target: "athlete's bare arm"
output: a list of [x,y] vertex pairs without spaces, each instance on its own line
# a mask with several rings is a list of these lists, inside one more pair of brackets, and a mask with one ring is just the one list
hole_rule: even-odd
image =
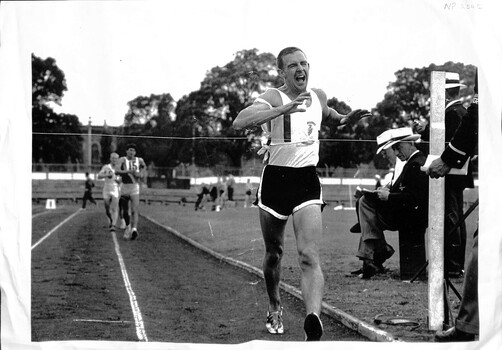
[[303,101],[309,99],[310,93],[306,92],[302,93],[296,98],[287,104],[282,105],[282,100],[278,92],[272,89],[268,90],[257,98],[253,104],[244,109],[238,114],[233,123],[233,127],[237,130],[261,125],[281,115],[288,113],[303,112],[304,110],[297,107],[303,103]]
[[106,164],[105,167],[104,165],[98,174],[97,173],[97,178],[99,179],[103,179],[108,177],[109,178],[113,177],[113,176],[112,172],[111,174],[107,172],[108,167]]
[[337,120],[340,125],[348,124],[350,123],[354,123],[365,117],[371,116],[371,113],[366,110],[358,109],[352,111],[346,115],[341,114],[332,108],[327,105],[327,97],[324,91],[320,89],[312,89],[317,95],[320,101],[322,109],[323,121],[329,118]]
[[135,173],[136,178],[141,179],[143,179],[146,175],[146,164],[142,158],[138,157],[139,167],[139,171]]

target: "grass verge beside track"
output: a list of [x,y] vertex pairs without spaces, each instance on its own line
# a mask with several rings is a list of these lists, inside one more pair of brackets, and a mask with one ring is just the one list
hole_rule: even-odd
[[[428,310],[427,282],[417,281],[411,284],[399,279],[399,246],[396,232],[386,232],[387,241],[395,248],[396,254],[384,264],[390,270],[387,274],[376,276],[370,280],[362,280],[351,276],[349,272],[360,267],[360,263],[355,256],[359,235],[350,233],[349,228],[355,221],[355,212],[347,210],[334,211],[329,205],[323,213],[324,236],[321,248],[321,259],[326,282],[324,301],[368,324],[373,325],[375,317],[382,314],[397,317],[410,318],[418,322],[418,326],[389,325],[381,324],[377,329],[387,332],[404,341],[421,342],[431,342],[433,337],[433,332],[429,331],[427,323]],[[261,270],[263,254],[263,246],[256,208],[227,208],[219,212],[211,211],[194,211],[193,206],[163,205],[141,206],[141,212],[163,225],[171,227],[183,235],[216,252],[232,259],[238,260]],[[299,268],[297,262],[296,246],[291,223],[287,224],[282,281],[299,290]],[[452,311],[454,316],[459,305],[458,298],[451,296]],[[453,278],[452,283],[460,290],[462,278]],[[472,236],[471,230],[467,235]],[[472,222],[468,226],[472,228]]]

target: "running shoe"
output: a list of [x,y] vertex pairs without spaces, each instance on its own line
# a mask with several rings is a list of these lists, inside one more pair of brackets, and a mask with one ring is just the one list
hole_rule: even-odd
[[135,240],[138,236],[138,233],[136,228],[133,228],[132,231],[131,236],[131,240]]
[[306,341],[318,341],[321,339],[323,332],[323,326],[321,321],[319,317],[316,313],[310,313],[310,314],[306,316],[304,324],[305,338]]
[[269,310],[267,313],[266,327],[269,333],[274,334],[283,334],[284,332],[283,322],[282,317],[282,312],[283,308],[281,306],[280,310],[270,312]]
[[131,238],[131,230],[130,226],[127,226],[124,231],[124,239],[128,239],[127,240]]

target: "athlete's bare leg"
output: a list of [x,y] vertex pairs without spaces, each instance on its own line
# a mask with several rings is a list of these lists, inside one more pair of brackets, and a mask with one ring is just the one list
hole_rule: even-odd
[[280,310],[281,305],[279,284],[281,276],[281,261],[283,256],[284,232],[287,221],[278,219],[269,213],[262,209],[260,209],[260,222],[265,245],[265,255],[263,263],[263,269],[269,301],[269,311],[275,311]]
[[122,196],[119,201],[119,204],[122,215],[122,217],[124,220],[127,227],[130,223],[129,206],[129,196]]
[[111,225],[113,225],[113,220],[110,209],[110,205],[112,198],[113,197],[107,197],[109,198],[104,198],[105,213],[108,218]]
[[322,299],[324,287],[324,279],[320,263],[319,252],[319,248],[322,236],[322,226],[321,209],[320,205],[310,205],[301,209],[293,214],[293,226],[296,238],[297,246],[299,257],[299,262],[301,269],[301,290],[306,309],[307,314],[314,312],[319,316],[321,313]]
[[137,227],[139,216],[139,207],[140,199],[139,194],[135,194],[130,196],[131,200],[131,228],[133,229],[137,229]]
[[120,224],[118,222],[119,216],[119,206],[118,208],[119,199],[118,197],[112,196],[110,200],[109,207],[109,211],[112,223],[113,226],[116,227]]

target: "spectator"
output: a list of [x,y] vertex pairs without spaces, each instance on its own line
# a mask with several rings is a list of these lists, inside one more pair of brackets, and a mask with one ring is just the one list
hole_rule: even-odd
[[225,176],[222,176],[222,177],[218,179],[217,188],[218,193],[218,197],[216,203],[216,211],[218,211],[225,207],[225,203],[227,196],[227,191],[226,180]]
[[251,207],[252,205],[251,197],[253,189],[254,189],[253,184],[252,186],[251,181],[248,177],[246,184],[245,198],[244,207],[244,208]]
[[206,184],[202,183],[201,186],[200,191],[197,196],[197,199],[195,205],[195,211],[204,209],[203,203],[207,202],[210,192]]
[[85,173],[86,178],[85,185],[85,189],[83,199],[82,209],[85,209],[86,207],[87,200],[96,205],[98,205],[97,204],[92,194],[92,190],[95,185],[88,172]]
[[233,175],[231,174],[229,174],[226,182],[227,196],[228,201],[234,202],[233,196],[234,192],[235,180]]
[[390,140],[380,147],[376,153],[391,147],[397,158],[406,162],[399,177],[395,179],[390,187],[386,187],[364,194],[358,201],[358,216],[361,232],[361,236],[356,256],[363,261],[360,278],[367,279],[384,270],[383,263],[394,254],[394,249],[385,241],[384,230],[397,230],[410,226],[427,227],[428,195],[428,179],[420,168],[425,162],[426,156],[417,149],[414,142],[421,137],[413,133],[411,128],[392,129]]

